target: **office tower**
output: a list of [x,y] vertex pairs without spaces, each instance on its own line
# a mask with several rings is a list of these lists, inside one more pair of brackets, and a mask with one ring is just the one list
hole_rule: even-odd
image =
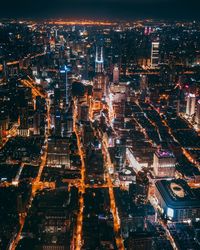
[[65,64],[62,68],[61,66],[60,73],[60,81],[61,79],[60,85],[59,87],[61,88],[61,92],[63,92],[63,99],[65,100],[66,110],[67,111],[69,107],[69,102],[70,102],[69,98],[70,94],[70,86],[68,78],[68,72],[70,71],[68,67]]
[[159,64],[159,42],[152,42],[151,51],[151,68],[154,69],[158,68]]
[[113,71],[113,83],[119,83],[119,76],[120,74],[119,69],[117,65],[115,65]]
[[105,95],[106,91],[107,80],[105,75],[100,73],[96,75],[94,79],[93,88],[93,98],[97,100],[101,100],[104,95]]
[[55,51],[56,43],[55,42],[55,38],[51,37],[49,42],[50,46],[50,51],[56,52]]
[[103,46],[98,47],[97,45],[96,50],[95,65],[95,72],[98,73],[102,73],[104,70],[104,66],[103,51]]
[[144,30],[144,35],[150,35],[153,31],[153,29],[151,27],[147,26],[146,26]]
[[67,132],[66,130],[67,134],[74,132],[73,131],[73,116],[72,105],[71,105],[66,115],[66,118],[67,122],[66,126]]
[[78,117],[80,121],[84,122],[89,121],[89,107],[86,103],[82,103],[84,104],[79,105],[78,110]]
[[146,75],[140,75],[140,89],[141,91],[146,89],[148,86],[148,80]]
[[200,127],[200,100],[198,100],[197,105],[196,118],[196,122],[199,129]]
[[55,136],[60,137],[61,135],[61,114],[60,109],[57,109],[55,112],[55,129],[54,133],[55,131]]
[[7,66],[5,60],[3,63],[3,68],[4,78],[6,81],[7,77]]
[[36,135],[40,135],[40,122],[41,124],[40,117],[40,113],[39,112],[35,112],[34,116],[33,117],[33,134]]
[[58,34],[58,29],[55,29],[55,37],[57,40]]
[[195,108],[196,98],[195,94],[189,93],[187,97],[186,113],[186,115],[191,116],[193,116],[195,113]]
[[23,213],[25,209],[24,208],[22,196],[20,193],[17,197],[17,209],[18,213]]
[[165,177],[174,177],[175,173],[175,169],[176,159],[173,153],[167,150],[159,150],[154,153],[153,169],[154,169],[155,176],[160,178]]
[[28,107],[20,107],[19,109],[20,125],[19,129],[18,130],[18,134],[21,136],[29,136],[29,131],[28,116]]

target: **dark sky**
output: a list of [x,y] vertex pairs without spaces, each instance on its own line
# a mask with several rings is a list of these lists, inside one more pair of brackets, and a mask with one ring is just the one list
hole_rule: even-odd
[[4,17],[9,18],[13,17],[38,18],[53,18],[57,17],[66,18],[72,17],[89,18],[96,18],[100,19],[109,18],[131,19],[144,18],[162,18],[185,19],[200,19],[200,0],[0,0],[0,17]]

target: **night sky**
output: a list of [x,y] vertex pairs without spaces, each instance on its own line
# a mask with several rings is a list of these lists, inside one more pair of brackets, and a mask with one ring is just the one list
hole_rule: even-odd
[[64,18],[76,17],[83,18],[92,18],[103,19],[107,18],[112,19],[112,18],[127,19],[150,18],[162,18],[185,19],[200,19],[200,0],[0,0],[0,17],[4,17],[9,18],[14,17],[37,18],[55,18],[59,17]]

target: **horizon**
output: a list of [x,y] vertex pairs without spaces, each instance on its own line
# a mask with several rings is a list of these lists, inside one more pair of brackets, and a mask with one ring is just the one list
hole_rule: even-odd
[[102,0],[104,1],[97,0],[93,1],[91,0],[87,0],[83,2],[79,0],[71,1],[73,0],[59,0],[50,2],[46,0],[32,0],[27,3],[25,0],[17,1],[12,0],[8,2],[4,1],[1,5],[0,14],[0,18],[34,18],[38,19],[61,18],[78,18],[95,19],[100,17],[100,19],[123,19],[127,20],[144,19],[171,19],[190,20],[194,19],[199,20],[200,18],[199,12],[200,2],[196,0],[187,1],[189,0],[141,0],[142,1],[134,0]]

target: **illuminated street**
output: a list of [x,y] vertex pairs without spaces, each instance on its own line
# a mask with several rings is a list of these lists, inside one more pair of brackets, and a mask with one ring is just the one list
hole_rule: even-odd
[[80,157],[81,157],[81,176],[79,188],[79,211],[77,216],[76,227],[75,245],[75,249],[77,250],[81,249],[82,243],[82,235],[83,217],[84,202],[85,184],[85,171],[84,154],[82,145],[80,139],[79,133],[76,125],[77,119],[77,103],[75,99],[74,101],[74,113],[73,128],[76,135],[78,148]]

